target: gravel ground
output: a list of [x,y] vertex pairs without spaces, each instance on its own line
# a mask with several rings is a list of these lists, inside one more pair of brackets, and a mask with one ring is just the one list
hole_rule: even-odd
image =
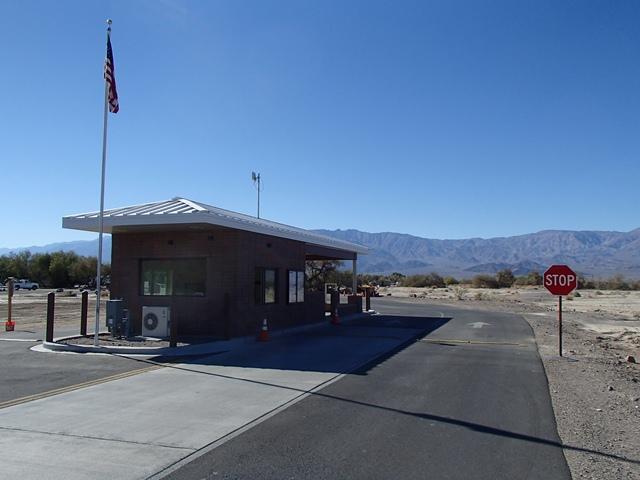
[[[34,291],[17,291],[13,298],[12,316],[19,328],[34,329],[43,328],[46,322],[47,302],[47,294],[53,290],[47,289],[41,289]],[[67,290],[56,294],[55,307],[55,327],[79,326],[81,313],[81,293],[77,290]],[[0,322],[6,321],[7,317],[8,298],[6,292],[0,292]],[[88,315],[90,325],[95,319],[95,295],[89,294]],[[104,293],[101,302],[102,315],[104,319],[107,298]]]
[[[111,337],[110,335],[99,335],[99,344],[102,346],[116,346],[139,347],[156,347],[160,348],[169,346],[169,342],[164,340],[150,340],[143,338],[120,339]],[[88,336],[84,337],[69,339],[59,343],[79,345],[93,345],[94,340],[94,336]],[[186,345],[182,343],[178,343],[179,346]]]
[[578,479],[640,479],[640,365],[625,362],[628,346],[618,346],[616,341],[583,329],[580,324],[572,320],[563,321],[563,335],[565,358],[557,355],[557,333],[555,325],[548,318],[531,315],[524,315],[534,330],[537,343],[546,370],[560,437],[565,445],[572,447],[564,450],[573,478]]

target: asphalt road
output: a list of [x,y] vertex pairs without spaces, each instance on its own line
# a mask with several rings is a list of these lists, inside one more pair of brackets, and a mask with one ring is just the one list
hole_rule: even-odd
[[395,328],[405,322],[414,326],[424,317],[451,317],[433,330],[433,320],[425,321],[425,336],[350,374],[216,448],[201,451],[193,460],[167,475],[172,479],[234,478],[249,479],[334,479],[338,478],[369,479],[401,478],[406,479],[571,479],[557,433],[546,378],[529,326],[520,316],[438,307],[407,301],[374,298],[373,307],[383,314],[368,320],[383,325],[392,321]]
[[[72,354],[55,354],[35,352],[29,349],[38,342],[16,341],[1,340],[10,336],[0,337],[0,404],[0,408],[14,400],[33,395],[41,394],[62,388],[74,386],[113,375],[136,370],[145,366],[134,360],[116,356]],[[17,338],[28,337],[24,334]]]

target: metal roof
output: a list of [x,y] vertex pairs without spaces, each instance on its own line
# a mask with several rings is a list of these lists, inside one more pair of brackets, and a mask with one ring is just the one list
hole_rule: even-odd
[[[368,248],[361,245],[332,238],[303,229],[231,211],[183,198],[176,197],[170,200],[112,209],[104,211],[104,233],[111,233],[114,227],[125,227],[159,225],[172,225],[205,224],[220,226],[294,240],[320,246],[364,254],[368,253]],[[62,228],[99,232],[99,212],[91,212],[62,217]]]

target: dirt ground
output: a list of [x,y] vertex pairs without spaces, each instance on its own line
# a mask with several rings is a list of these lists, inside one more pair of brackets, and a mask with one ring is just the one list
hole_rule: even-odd
[[451,304],[458,307],[520,313],[531,324],[547,375],[559,434],[565,447],[565,455],[574,479],[640,479],[640,364],[626,362],[626,356],[631,355],[640,363],[640,292],[594,291],[581,291],[579,297],[563,302],[563,357],[558,356],[557,313],[557,299],[541,288],[530,288],[494,290],[465,288],[427,289],[395,287],[381,290],[382,294],[403,297],[415,297],[417,302],[427,302]]
[[[20,328],[31,329],[44,328],[46,322],[47,302],[47,294],[53,290],[40,289],[35,291],[15,291],[12,302],[12,318]],[[55,323],[56,327],[79,326],[81,311],[81,293],[77,290],[70,289],[60,293],[56,293],[55,310]],[[3,327],[7,317],[8,301],[7,292],[0,292],[0,321]],[[90,324],[95,317],[95,294],[89,293],[88,316]],[[106,299],[103,292],[101,307],[103,312]]]

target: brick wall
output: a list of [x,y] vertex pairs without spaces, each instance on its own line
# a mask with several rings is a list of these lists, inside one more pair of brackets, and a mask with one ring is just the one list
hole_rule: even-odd
[[[264,317],[268,319],[270,328],[274,329],[322,320],[323,310],[321,302],[314,302],[312,295],[305,303],[287,304],[287,270],[304,270],[305,260],[305,245],[300,242],[241,231],[221,228],[208,228],[196,231],[134,232],[113,233],[112,238],[112,279],[111,298],[123,298],[128,309],[136,332],[141,332],[141,314],[143,305],[171,306],[171,317],[179,324],[179,334],[186,335],[206,334],[223,338],[257,333]],[[202,297],[154,296],[142,296],[140,289],[140,260],[146,259],[195,258],[202,258],[206,265],[206,295]],[[275,268],[278,272],[277,304],[255,305],[255,267]]]

